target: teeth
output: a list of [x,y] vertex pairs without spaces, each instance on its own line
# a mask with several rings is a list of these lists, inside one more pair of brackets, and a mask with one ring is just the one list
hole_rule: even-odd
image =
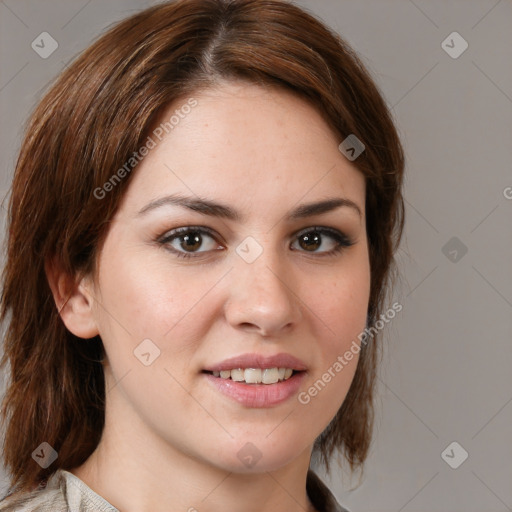
[[275,367],[265,369],[253,368],[241,369],[241,368],[229,370],[217,371],[212,372],[214,376],[239,382],[244,382],[250,384],[273,384],[290,378],[294,370],[290,368],[279,368]]
[[257,384],[261,383],[262,379],[262,370],[260,369],[255,369],[251,368],[249,369],[245,369],[244,374],[244,378],[246,383],[252,383]]
[[244,374],[244,370],[240,369],[234,369],[230,371],[227,371],[228,375],[230,374],[232,380],[235,381],[244,381],[245,377]]
[[262,382],[265,384],[270,384],[277,383],[278,381],[279,371],[278,373],[278,368],[272,368],[270,369],[264,369],[262,373]]

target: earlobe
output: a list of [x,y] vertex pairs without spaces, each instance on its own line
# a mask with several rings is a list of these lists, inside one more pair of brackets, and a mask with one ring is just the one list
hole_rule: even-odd
[[99,334],[96,321],[94,314],[94,298],[88,289],[87,285],[89,280],[87,276],[77,281],[75,277],[70,275],[62,270],[61,266],[54,260],[45,264],[45,269],[48,281],[57,309],[62,320],[68,330],[77,337],[88,339],[94,337]]

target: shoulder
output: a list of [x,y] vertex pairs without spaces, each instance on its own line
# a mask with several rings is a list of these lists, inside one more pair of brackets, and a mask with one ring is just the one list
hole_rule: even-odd
[[13,494],[0,500],[0,512],[119,512],[118,510],[91,489],[82,481],[72,473],[59,468],[46,482],[41,484],[37,490],[20,494]]
[[48,479],[45,488],[39,488],[33,491],[20,494],[15,494],[3,497],[0,501],[0,512],[68,512],[68,508],[63,488],[62,487],[62,476],[59,470]]
[[319,512],[351,512],[339,504],[335,497],[326,485],[313,470],[309,469],[307,476],[306,490],[309,497],[315,508]]

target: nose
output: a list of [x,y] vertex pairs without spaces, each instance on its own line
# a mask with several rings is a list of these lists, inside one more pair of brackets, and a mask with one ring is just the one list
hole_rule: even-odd
[[234,267],[230,274],[229,291],[229,297],[225,305],[225,315],[227,320],[234,328],[257,332],[261,335],[267,337],[276,336],[283,331],[292,329],[299,321],[301,317],[301,302],[294,289],[293,285],[296,280],[290,267],[279,255],[267,248],[253,263],[248,263],[241,258],[235,258]]

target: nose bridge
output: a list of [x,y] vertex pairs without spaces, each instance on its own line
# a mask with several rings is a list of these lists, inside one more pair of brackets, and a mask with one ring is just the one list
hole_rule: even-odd
[[298,320],[299,311],[298,300],[291,288],[291,273],[284,260],[284,255],[280,253],[281,248],[276,248],[270,237],[258,240],[252,237],[247,237],[236,249],[236,255],[231,276],[230,298],[227,313],[228,320],[233,324],[251,324],[268,334]]
[[283,260],[284,255],[279,253],[280,248],[275,248],[272,240],[268,236],[266,241],[257,241],[251,237],[247,237],[237,248],[238,261],[236,261],[234,271],[245,281],[248,291],[252,292],[252,295],[260,294],[267,295],[269,300],[271,295],[275,294],[282,295],[288,295],[290,291],[287,286],[287,274]]

